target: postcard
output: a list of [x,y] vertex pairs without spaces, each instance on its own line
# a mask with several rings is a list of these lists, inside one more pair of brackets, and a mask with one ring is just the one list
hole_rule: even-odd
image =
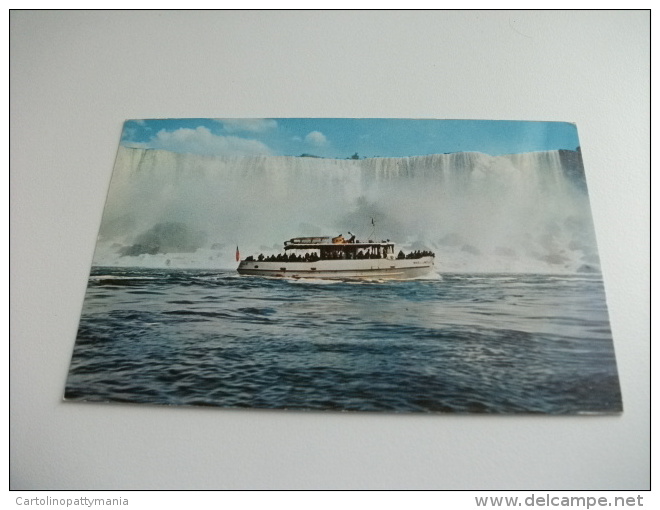
[[622,398],[577,126],[566,122],[414,119],[352,119],[330,118],[224,119],[133,119],[125,122],[99,232],[65,390],[64,400],[237,408],[411,413],[596,414],[623,412]]

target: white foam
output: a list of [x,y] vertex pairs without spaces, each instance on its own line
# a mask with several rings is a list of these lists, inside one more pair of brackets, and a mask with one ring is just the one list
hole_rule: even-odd
[[[96,265],[222,269],[235,267],[235,250],[238,245],[243,256],[282,252],[282,241],[299,236],[337,235],[352,230],[360,240],[372,238],[371,217],[376,221],[375,239],[391,239],[403,250],[434,250],[437,268],[441,272],[521,272],[570,273],[585,268],[600,269],[588,200],[582,188],[568,178],[558,151],[492,156],[479,153],[440,154],[405,158],[376,158],[356,160],[286,157],[214,157],[120,147],[94,261]],[[164,222],[184,223],[190,232],[204,234],[204,244],[192,253],[164,253],[120,257],[122,247],[132,247],[143,233]]]

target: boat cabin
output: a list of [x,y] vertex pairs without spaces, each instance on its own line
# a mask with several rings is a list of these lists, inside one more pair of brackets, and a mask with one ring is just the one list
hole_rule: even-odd
[[394,243],[388,241],[374,242],[370,240],[367,242],[356,241],[353,236],[349,241],[340,236],[334,237],[324,236],[322,237],[307,237],[293,238],[283,244],[285,251],[292,250],[305,250],[308,254],[310,250],[322,260],[345,259],[388,259],[392,260],[395,258],[394,247]]

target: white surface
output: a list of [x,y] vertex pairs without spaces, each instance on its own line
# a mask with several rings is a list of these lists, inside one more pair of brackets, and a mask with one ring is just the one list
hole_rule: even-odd
[[[11,16],[11,147],[10,192],[11,215],[10,486],[15,489],[244,488],[644,489],[650,487],[649,294],[649,14],[645,12],[452,12],[217,12],[13,12]],[[124,118],[164,117],[410,117],[572,121],[578,125],[599,245],[626,412],[620,416],[590,417],[431,416],[241,411],[61,403],[62,394],[105,197]]]

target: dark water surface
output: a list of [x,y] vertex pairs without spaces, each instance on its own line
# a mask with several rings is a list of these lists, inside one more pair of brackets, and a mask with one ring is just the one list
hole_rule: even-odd
[[333,282],[240,277],[232,271],[94,268],[91,275],[64,397],[73,400],[235,407],[413,412],[542,413],[572,414],[622,411],[621,397],[601,275],[489,275],[443,274],[441,279],[398,282]]

